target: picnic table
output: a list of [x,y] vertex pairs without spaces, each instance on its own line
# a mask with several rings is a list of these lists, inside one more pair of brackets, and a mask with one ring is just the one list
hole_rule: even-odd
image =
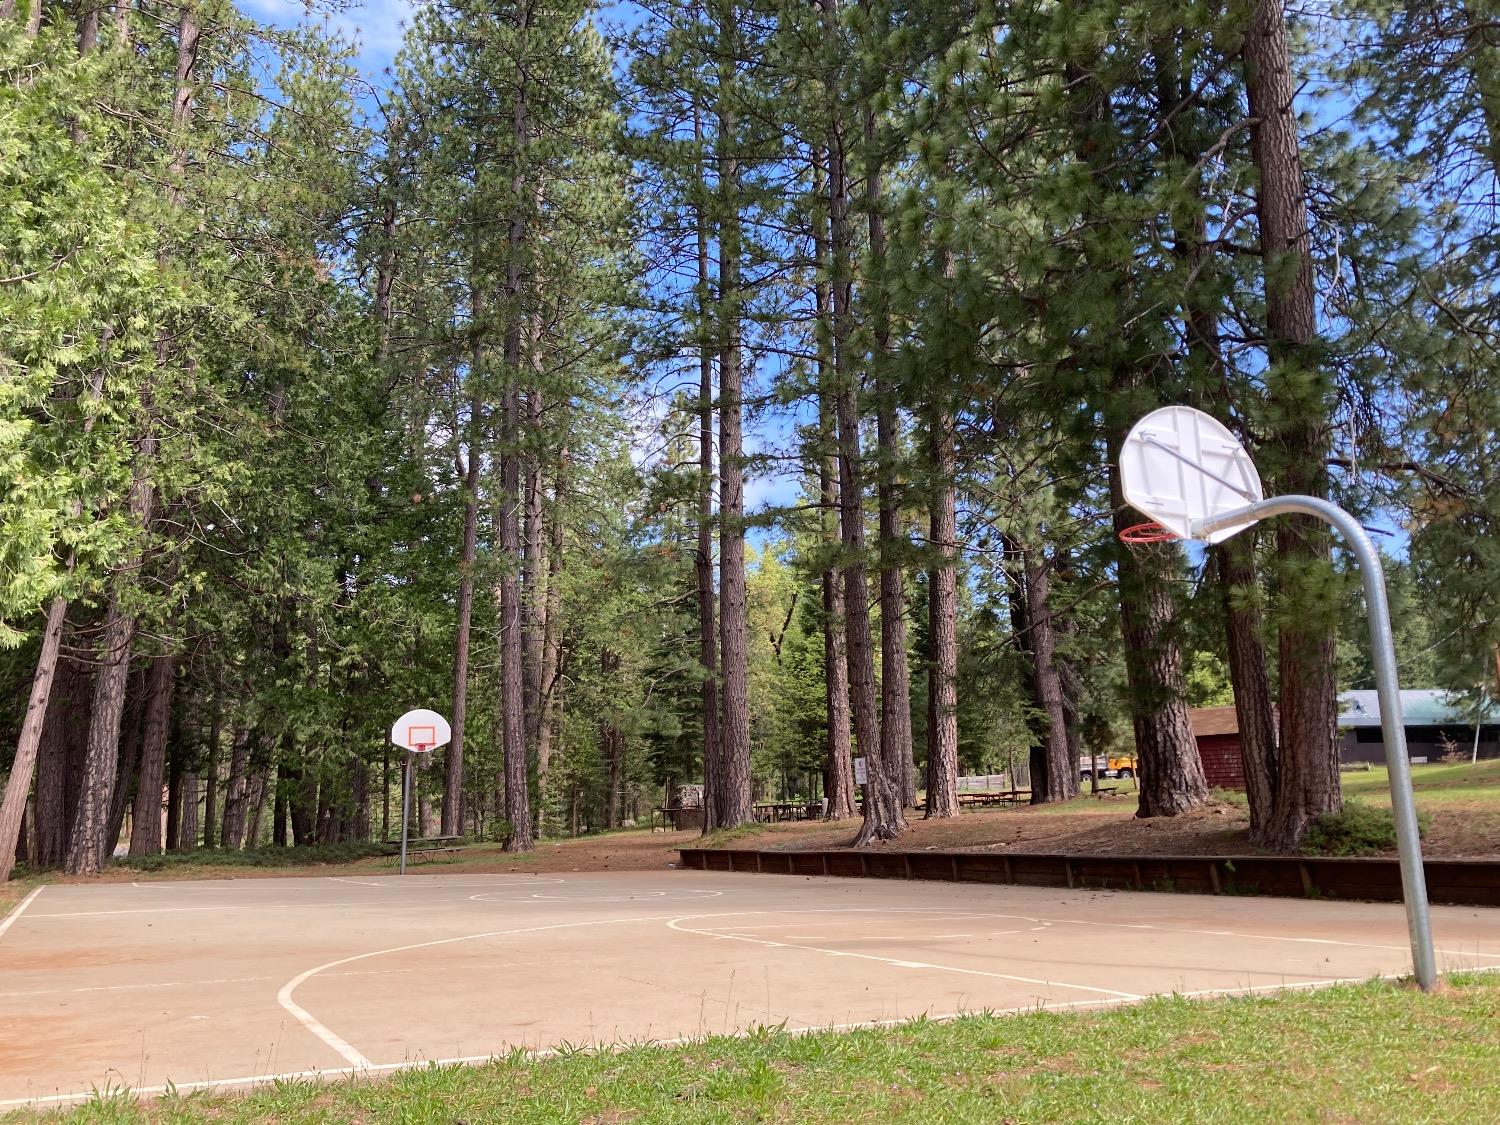
[[769,802],[755,804],[753,808],[755,820],[762,822],[772,822],[811,819],[819,818],[822,814],[821,803],[807,802]]
[[[436,835],[407,840],[407,854],[409,860],[418,856],[429,857],[441,854],[455,853],[461,850],[459,843],[464,837],[457,835]],[[393,840],[389,839],[384,841],[388,849],[387,855],[399,855],[401,843],[399,837]]]
[[[1029,791],[961,791],[955,795],[960,810],[967,808],[997,807],[1015,804],[1030,799]],[[915,806],[920,810],[926,810],[926,799],[920,799]]]

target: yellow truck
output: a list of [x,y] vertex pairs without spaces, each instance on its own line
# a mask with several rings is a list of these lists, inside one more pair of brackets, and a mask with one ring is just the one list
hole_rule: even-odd
[[1092,762],[1087,758],[1080,758],[1080,780],[1087,782],[1091,780],[1096,772],[1100,778],[1122,778],[1127,779],[1135,777],[1138,771],[1136,758],[1129,756],[1100,756],[1093,757]]

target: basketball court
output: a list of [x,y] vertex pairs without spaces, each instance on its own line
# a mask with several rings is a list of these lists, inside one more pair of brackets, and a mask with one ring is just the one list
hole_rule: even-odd
[[[1053,890],[1040,888],[676,872],[571,875],[407,875],[46,886],[0,925],[0,1107],[73,1100],[96,1088],[131,1086],[142,1092],[251,1085],[278,1076],[385,1072],[429,1061],[479,1060],[517,1048],[669,1041],[777,1024],[800,1030],[969,1012],[1114,1005],[1161,993],[1202,994],[1297,987],[1410,972],[1410,948],[1400,905]],[[1440,965],[1444,970],[1500,966],[1500,911],[1440,906],[1432,911]]]

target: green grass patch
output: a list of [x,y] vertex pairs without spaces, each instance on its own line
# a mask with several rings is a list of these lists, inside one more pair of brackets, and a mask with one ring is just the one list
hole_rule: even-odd
[[1383,981],[1282,995],[1197,1001],[1169,997],[1101,1012],[965,1017],[948,1022],[919,1021],[887,1029],[793,1036],[775,1029],[684,1046],[569,1051],[538,1061],[519,1055],[478,1066],[429,1067],[398,1073],[383,1081],[286,1082],[238,1095],[185,1094],[142,1106],[126,1092],[103,1093],[87,1105],[49,1117],[17,1113],[16,1119],[123,1125],[145,1122],[299,1123],[386,1122],[419,1125],[633,1122],[691,1125],[770,1122],[804,1125],[904,1122],[1239,1122],[1284,1121],[1435,1122],[1500,1121],[1500,975],[1453,976],[1445,988],[1429,995]]
[[268,846],[242,850],[201,849],[179,852],[168,852],[152,856],[123,857],[111,861],[109,866],[149,872],[206,867],[274,868],[345,864],[372,857],[390,855],[391,845],[373,842],[288,847]]
[[[1447,802],[1492,801],[1500,808],[1500,759],[1478,762],[1417,764],[1411,767],[1412,784],[1420,803],[1440,805]],[[1341,778],[1343,792],[1348,796],[1364,797],[1384,803],[1389,801],[1389,774],[1383,765],[1367,771],[1344,773]]]
[[751,823],[737,826],[732,828],[722,829],[703,835],[694,846],[704,848],[718,848],[764,835],[772,826],[764,823]]

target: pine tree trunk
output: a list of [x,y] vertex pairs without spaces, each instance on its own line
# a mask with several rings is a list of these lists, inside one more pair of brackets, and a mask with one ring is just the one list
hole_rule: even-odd
[[[825,705],[826,716],[824,778],[828,820],[850,819],[856,812],[846,640],[846,618],[841,572],[830,563],[820,572],[823,618]],[[815,452],[818,464],[820,508],[819,517],[820,538],[829,555],[842,537],[835,523],[841,510],[836,462],[837,432],[832,346],[832,294],[826,271],[820,270],[814,289],[817,324],[817,368],[819,413]],[[816,211],[813,223],[815,254],[820,265],[828,260],[829,237],[826,213]],[[814,154],[812,169],[815,195],[826,196],[826,153],[820,148]]]
[[170,656],[157,656],[152,659],[146,687],[146,708],[140,767],[133,810],[129,854],[135,856],[159,854],[163,848],[162,827],[163,789],[172,699],[175,680],[175,659]]
[[[525,452],[523,473],[524,517],[522,525],[523,582],[521,594],[523,620],[522,652],[525,740],[528,759],[535,762],[539,744],[542,719],[542,677],[543,637],[546,621],[547,541],[539,454],[533,447]],[[543,401],[541,392],[534,383],[523,396],[522,403],[526,433],[532,440],[543,431]],[[534,312],[529,321],[527,352],[535,380],[540,378],[541,318]]]
[[[840,519],[847,645],[846,656],[856,749],[864,759],[868,779],[864,793],[862,826],[854,842],[857,847],[875,839],[894,839],[906,826],[902,808],[902,776],[891,771],[882,754],[866,566],[866,548],[863,505],[865,492],[857,385],[852,367],[851,312],[851,246],[848,218],[848,197],[843,126],[838,113],[833,113],[827,147],[833,370],[839,458]],[[819,0],[826,37],[832,38],[837,17],[837,0]]]
[[876,151],[874,111],[867,104],[863,117],[867,158],[870,162],[866,190],[870,267],[875,280],[868,288],[874,339],[875,390],[877,421],[877,490],[879,529],[879,595],[881,626],[881,754],[893,776],[899,777],[902,801],[907,808],[915,805],[916,787],[912,747],[910,680],[906,648],[906,597],[901,564],[906,544],[896,479],[899,457],[899,426],[895,390],[889,379],[890,328],[881,285],[885,269],[886,244],[880,163]]
[[[1051,575],[1049,566],[1037,547],[1021,550],[1035,694],[1045,718],[1044,748],[1045,779],[1041,792],[1047,802],[1065,801],[1078,795],[1079,763],[1070,746],[1061,679],[1056,660],[1056,629],[1051,607]],[[1035,775],[1033,781],[1034,802],[1039,787]]]
[[730,103],[736,95],[734,79],[736,15],[732,1],[717,6],[718,32],[723,45],[717,106],[717,144],[719,203],[720,398],[719,403],[720,503],[720,643],[723,713],[720,735],[719,806],[716,820],[719,827],[734,827],[752,820],[748,702],[748,636],[743,483],[742,384],[740,317],[740,275],[739,166],[734,150],[737,133],[737,107]]
[[71,829],[72,814],[76,803],[76,776],[81,770],[82,750],[87,741],[89,675],[63,657],[56,672],[43,728],[36,773],[35,823],[36,853],[33,862],[44,867],[58,866],[64,861]]
[[207,753],[203,777],[204,785],[204,802],[202,826],[202,843],[204,848],[212,848],[218,845],[218,799],[217,792],[218,770],[222,733],[222,703],[221,692],[216,686],[214,693],[211,714]]
[[[1313,346],[1317,330],[1314,286],[1285,13],[1280,0],[1256,0],[1242,50],[1251,121],[1250,148],[1258,174],[1256,202],[1264,269],[1269,361],[1266,383],[1275,432],[1270,443],[1281,460],[1274,478],[1277,493],[1326,497],[1330,378],[1322,371]],[[1335,629],[1338,599],[1328,593],[1333,580],[1328,529],[1312,517],[1280,517],[1276,532],[1279,607],[1280,763],[1275,811],[1264,835],[1270,845],[1290,850],[1316,816],[1342,808],[1336,739]]]
[[929,516],[930,548],[935,557],[928,574],[929,594],[926,813],[928,819],[957,816],[960,811],[957,796],[958,756],[957,697],[956,582],[957,545],[954,422],[952,415],[933,406],[929,411],[928,440],[932,490]]
[[97,49],[98,41],[100,4],[99,0],[86,0],[77,18],[78,32],[78,49],[80,56],[86,55]]
[[177,837],[173,846],[179,850],[195,850],[199,843],[199,778],[195,771],[184,771],[181,779],[180,816]]
[[248,815],[244,843],[245,849],[253,849],[260,846],[261,838],[261,829],[268,790],[271,767],[267,766],[255,772],[247,788],[246,802]]
[[[65,868],[68,874],[97,874],[115,844],[109,833],[119,759],[119,735],[124,706],[135,620],[120,605],[118,591],[110,601],[103,642],[103,657],[95,676],[91,724],[80,791]],[[148,481],[138,476],[132,488],[131,505],[137,526],[148,523],[153,491]]]
[[502,393],[503,437],[499,507],[498,545],[502,556],[502,570],[498,584],[500,615],[501,661],[500,707],[502,719],[502,746],[505,780],[505,812],[509,827],[505,845],[507,851],[528,852],[533,846],[526,757],[521,607],[517,567],[520,557],[518,500],[520,457],[517,447],[519,403],[518,390],[512,381]]
[[[851,721],[846,642],[846,619],[842,575],[830,565],[821,572],[820,581],[824,614],[823,628],[826,719],[825,752],[825,783],[828,800],[827,820],[840,820],[853,817],[856,813],[850,725]],[[831,520],[840,505],[833,455],[823,452],[820,456],[821,523],[825,541],[835,541]],[[831,411],[826,394],[820,416],[821,443],[831,443],[833,437]]]
[[[599,740],[600,756],[604,763],[606,774],[605,827],[609,829],[620,827],[623,784],[623,737],[610,716],[606,714],[599,719]],[[608,682],[618,669],[621,657],[605,646],[600,652],[600,671],[601,681]]]
[[1250,821],[1250,842],[1261,846],[1267,842],[1266,831],[1274,814],[1278,769],[1274,710],[1271,704],[1267,658],[1260,608],[1260,588],[1254,562],[1255,529],[1249,529],[1214,548],[1227,640],[1229,671],[1234,697]]
[[30,792],[60,650],[67,600],[59,596],[51,601],[43,632],[41,646],[24,720],[0,809],[0,883],[8,880],[14,866],[21,825]]
[[248,727],[238,726],[234,731],[231,742],[231,753],[220,842],[220,846],[227,850],[240,850],[244,840],[248,801],[248,772],[251,736]]
[[350,836],[354,841],[364,842],[370,840],[371,828],[369,777],[369,766],[357,753],[351,760],[351,780],[353,807],[353,814],[350,826]]
[[[104,661],[96,678],[94,708],[79,804],[66,864],[68,874],[96,874],[115,844],[108,836],[108,819],[119,752],[119,727],[136,621],[122,606],[118,586],[139,568],[139,558],[124,566],[115,577],[104,634]],[[169,164],[172,182],[166,193],[169,205],[180,206],[183,196],[180,181],[185,163],[185,133],[191,118],[194,78],[201,28],[195,9],[185,6],[179,13],[175,76],[171,112],[173,152]],[[131,525],[144,537],[150,532],[156,494],[151,479],[157,454],[157,439],[152,430],[154,409],[149,385],[143,390],[145,429],[136,444],[133,478],[128,504]],[[127,15],[117,12],[124,41],[128,38]],[[166,333],[158,339],[158,361],[166,355]]]
[[475,566],[477,559],[477,536],[483,403],[479,384],[484,367],[482,323],[485,301],[479,282],[471,281],[469,292],[472,323],[468,377],[472,386],[468,401],[465,461],[456,467],[463,482],[464,514],[456,610],[456,630],[453,673],[453,695],[450,742],[444,751],[444,786],[441,810],[442,834],[456,835],[462,832],[463,814],[464,761]]
[[[1180,638],[1181,629],[1172,587],[1181,565],[1180,548],[1172,544],[1118,548],[1118,586],[1127,683],[1139,770],[1139,817],[1176,816],[1205,804],[1209,794],[1188,714]],[[1137,521],[1125,504],[1119,488],[1118,450],[1125,431],[1110,435],[1110,479],[1114,526],[1117,533]]]
[[127,811],[133,799],[133,782],[137,775],[143,744],[147,693],[145,684],[146,678],[144,670],[138,670],[131,674],[127,681],[125,714],[122,719],[121,752],[119,756],[108,821],[105,834],[111,854],[120,839]]
[[700,690],[704,784],[704,834],[714,831],[718,826],[718,811],[722,804],[718,777],[722,758],[719,722],[717,623],[713,575],[714,427],[713,348],[714,333],[710,306],[709,223],[703,173],[703,136],[700,109],[695,99],[693,110],[696,147],[694,216],[696,229],[698,294],[696,301],[699,363],[698,434],[699,474],[697,494],[697,533],[695,571],[699,633],[699,657],[702,679]]
[[564,525],[563,518],[568,459],[568,449],[564,447],[559,450],[553,485],[553,509],[548,556],[547,600],[542,641],[541,694],[541,717],[538,734],[536,770],[537,776],[535,817],[535,832],[538,839],[542,833],[542,820],[547,806],[550,763],[555,743],[561,695],[562,651],[562,580],[564,557]]

